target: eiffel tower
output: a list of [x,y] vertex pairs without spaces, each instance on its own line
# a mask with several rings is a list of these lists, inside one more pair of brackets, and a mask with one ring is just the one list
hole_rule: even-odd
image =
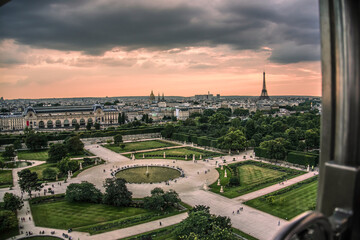
[[270,99],[267,92],[266,88],[265,77],[265,72],[263,72],[263,88],[261,94],[259,98],[259,100],[268,100]]

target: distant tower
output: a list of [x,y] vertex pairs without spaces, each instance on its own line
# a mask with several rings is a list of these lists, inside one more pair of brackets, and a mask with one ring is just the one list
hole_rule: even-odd
[[270,99],[267,92],[265,80],[265,72],[263,72],[263,88],[261,93],[261,97],[260,95],[259,100],[268,100]]
[[153,92],[153,90],[152,90],[150,95],[150,99],[149,97],[150,101],[155,101],[155,96]]
[[158,94],[158,102],[160,102],[161,101],[160,94],[159,92]]
[[163,92],[162,95],[162,101],[165,101],[164,94]]

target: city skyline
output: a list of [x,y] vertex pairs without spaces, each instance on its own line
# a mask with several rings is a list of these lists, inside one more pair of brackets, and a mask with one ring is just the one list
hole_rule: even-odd
[[1,20],[0,53],[0,95],[7,99],[28,98],[47,98],[123,96],[147,96],[151,90],[163,92],[168,96],[183,96],[187,97],[210,92],[223,95],[252,96],[260,96],[262,84],[262,71],[266,71],[267,90],[270,96],[279,95],[321,96],[320,50],[317,1],[282,1],[276,0],[265,3],[256,0],[249,3],[239,3],[235,1],[214,1],[211,5],[201,1],[193,3],[182,1],[131,2],[97,1],[85,5],[78,2],[65,2],[55,4],[47,1],[38,1],[37,4],[17,1],[11,1],[0,9]]

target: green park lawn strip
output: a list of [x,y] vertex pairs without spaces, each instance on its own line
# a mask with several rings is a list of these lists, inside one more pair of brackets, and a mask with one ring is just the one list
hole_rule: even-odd
[[317,197],[317,193],[318,183],[317,177],[313,177],[288,187],[266,195],[246,202],[244,203],[249,206],[260,210],[281,218],[289,220],[308,210],[313,210],[315,207]]
[[238,235],[247,240],[258,240],[258,239],[241,231],[239,229],[233,228],[232,229],[233,233]]
[[144,141],[134,142],[124,143],[125,147],[123,149],[118,145],[113,144],[109,144],[103,145],[105,147],[115,152],[120,153],[126,152],[143,150],[160,148],[176,146],[178,145],[168,142],[157,140],[152,140],[150,141]]
[[37,240],[57,240],[62,239],[62,238],[51,236],[32,236],[34,237],[30,237],[22,238],[22,239]]
[[[155,183],[162,182],[170,180],[177,178],[181,175],[179,171],[175,169],[165,167],[161,167],[149,166],[148,168],[146,167],[136,167],[123,170],[122,170],[116,174],[116,177],[125,179],[128,183]],[[148,171],[148,176],[146,173],[147,169]]]
[[[269,164],[256,162],[251,160],[238,163],[231,164],[225,167],[222,171],[221,168],[216,168],[220,176],[220,186],[217,185],[217,181],[210,185],[211,191],[222,195],[229,198],[234,198],[275,184],[284,180],[293,178],[305,173],[305,172],[287,168],[276,166]],[[237,170],[237,174],[240,180],[240,186],[229,186],[228,184],[232,176],[236,173],[233,172]],[[221,186],[223,186],[224,192],[220,193]],[[226,169],[227,174],[227,178],[224,177]]]
[[45,150],[33,151],[28,150],[18,151],[18,158],[21,160],[33,160],[46,161],[48,158],[48,149]]
[[[136,153],[135,156],[136,159],[143,159],[143,155],[145,160],[146,159],[162,159],[165,151],[166,159],[168,159],[185,160],[185,156],[187,156],[187,160],[189,161],[193,159],[193,154],[195,154],[195,158],[196,160],[200,160],[200,156],[204,159],[207,157],[217,157],[222,155],[219,153],[208,151],[190,147],[183,147],[181,148],[177,148],[162,150],[148,152],[142,153]],[[132,156],[129,154],[128,154],[123,155],[130,158]]]
[[[43,149],[45,150],[34,151],[26,150],[18,151],[18,158],[21,160],[31,160],[46,161],[48,158],[48,149]],[[82,157],[93,156],[93,154],[87,151],[84,151],[84,152],[80,154],[75,154],[69,156],[72,158],[78,158]]]
[[36,172],[38,176],[39,179],[41,180],[43,178],[42,174],[43,170],[47,168],[51,168],[55,170],[59,175],[60,171],[57,167],[57,163],[45,163],[40,165],[39,165],[29,168],[28,169],[32,172]]
[[69,203],[63,197],[54,201],[45,201],[41,203],[31,203],[31,209],[36,226],[63,229],[67,229],[71,228],[76,231],[87,232],[91,234],[97,234],[131,226],[171,216],[184,212],[187,208],[181,211],[177,210],[173,210],[167,213],[159,212],[136,207],[116,207],[102,204],[82,203]]
[[7,188],[14,185],[13,184],[12,170],[0,170],[0,188]]

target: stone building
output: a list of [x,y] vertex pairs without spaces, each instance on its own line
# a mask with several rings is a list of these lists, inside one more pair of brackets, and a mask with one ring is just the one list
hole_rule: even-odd
[[87,123],[93,124],[97,122],[101,125],[109,125],[118,124],[118,117],[119,113],[117,109],[111,108],[105,108],[99,104],[87,106],[70,106],[48,107],[27,107],[22,115],[16,115],[0,116],[0,130],[4,131],[23,130],[26,126],[35,129],[71,128],[72,128],[77,124],[84,128]]

